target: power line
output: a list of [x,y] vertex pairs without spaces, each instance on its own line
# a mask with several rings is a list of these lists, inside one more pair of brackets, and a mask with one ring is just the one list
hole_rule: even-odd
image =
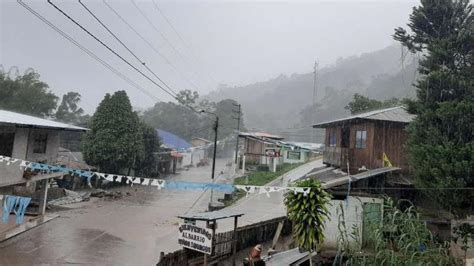
[[124,62],[141,75],[154,84],[160,88],[175,99],[176,99],[175,95],[174,95],[157,83],[152,79],[148,76],[146,75],[139,69],[133,65],[114,50],[93,34],[83,26],[65,12],[53,3],[52,2],[51,0],[47,0],[47,2],[51,5],[58,11],[62,14],[77,26],[98,42],[108,50]]
[[119,14],[117,10],[116,10],[104,0],[103,1],[103,2],[108,8],[110,10],[131,30],[141,39],[158,55],[179,75],[185,80],[193,87],[197,90],[199,90],[196,84],[194,83],[186,76],[180,71],[178,69],[175,65],[171,63],[169,59],[157,49],[142,35],[129,23],[126,21],[124,17]]
[[[135,2],[134,0],[130,0],[131,2],[134,6],[145,19],[150,26],[160,35],[163,39],[184,62],[186,63],[189,60],[186,60],[184,56],[166,37],[153,23],[145,13],[140,8]],[[195,72],[191,70],[196,76],[198,76]]]
[[116,69],[100,58],[94,53],[79,43],[73,38],[57,27],[53,23],[48,20],[25,3],[20,0],[17,0],[17,2],[40,20],[62,36],[64,38],[72,43],[92,58],[101,64],[108,69],[113,73],[119,77],[151,98],[157,101],[161,101],[157,97],[153,95],[126,76]]
[[174,94],[174,98],[176,98],[176,93],[171,87],[167,85],[167,83],[162,80],[156,73],[147,66],[145,62],[138,57],[134,52],[130,50],[130,48],[121,41],[117,36],[117,35],[112,32],[95,14],[80,0],[77,1],[87,10],[87,11],[90,15],[96,19],[98,23],[102,25],[122,46],[136,59],[151,73],[161,82]]
[[[195,61],[199,63],[198,57],[194,54],[192,49],[182,37],[165,14],[162,11],[154,0],[152,0],[152,2],[154,6],[165,20],[170,27],[175,33],[181,41],[183,45],[184,46],[189,50],[192,56],[195,60]],[[208,73],[209,78],[215,83],[217,83],[216,81],[211,74]]]

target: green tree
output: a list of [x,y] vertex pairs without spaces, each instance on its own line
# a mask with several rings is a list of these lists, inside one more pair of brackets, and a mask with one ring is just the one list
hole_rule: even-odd
[[[233,134],[236,129],[237,131],[237,121],[238,113],[234,113],[239,109],[235,106],[239,103],[232,99],[225,99],[215,103],[215,108],[214,112],[218,115],[219,119],[218,138],[221,139],[225,138]],[[243,115],[241,115],[240,120],[240,127],[243,132],[245,127],[244,122]]]
[[205,121],[202,119],[202,115],[197,114],[185,106],[171,102],[158,102],[151,108],[145,111],[143,115],[143,120],[152,127],[162,129],[170,132],[185,139],[189,140],[193,137],[198,136],[203,137],[207,137],[204,133],[210,131],[210,120]]
[[113,95],[107,94],[99,105],[90,122],[90,130],[86,133],[82,142],[82,151],[85,159],[88,164],[98,166],[101,171],[111,173],[123,173],[133,167],[135,159],[143,156],[143,137],[138,117],[136,113],[132,111],[132,107],[129,99],[125,91],[117,91]]
[[142,132],[143,140],[143,152],[140,156],[136,158],[135,165],[135,171],[136,175],[144,177],[155,177],[158,175],[157,162],[157,158],[154,154],[160,150],[160,140],[156,129],[146,124],[145,122],[141,121],[140,126]]
[[348,103],[345,107],[345,109],[349,110],[352,114],[356,114],[369,111],[385,108],[393,107],[401,105],[401,101],[400,100],[396,98],[392,98],[387,100],[381,101],[369,98],[364,96],[357,93],[353,95],[353,97],[352,101]]
[[57,106],[58,97],[49,90],[49,86],[45,83],[39,80],[39,74],[33,71],[30,71],[13,79],[9,77],[9,75],[0,71],[0,109],[3,109],[41,117],[50,117]]
[[294,193],[290,191],[285,194],[285,203],[287,210],[289,220],[293,222],[293,235],[297,242],[299,247],[303,248],[310,251],[315,251],[318,244],[324,242],[324,236],[323,232],[325,223],[329,216],[328,207],[330,203],[330,196],[322,187],[319,181],[312,179],[296,182],[295,186],[300,187],[308,187],[312,190],[306,196],[302,193]]
[[84,110],[78,106],[78,105],[81,100],[81,95],[76,92],[69,92],[63,95],[61,103],[58,108],[55,114],[56,120],[66,123],[70,123],[76,125],[81,123]]
[[418,52],[424,55],[420,61],[419,70],[421,77],[416,83],[417,91],[417,99],[411,105],[410,110],[418,116],[410,126],[410,138],[408,144],[408,148],[411,158],[410,162],[419,187],[435,188],[435,190],[423,190],[444,206],[450,209],[457,207],[468,206],[474,203],[473,194],[467,190],[458,190],[454,188],[474,188],[473,164],[474,146],[473,140],[474,116],[473,79],[473,58],[474,28],[472,12],[472,6],[468,0],[446,0],[442,1],[422,0],[420,6],[414,8],[408,23],[411,33],[402,28],[395,29],[394,39],[414,53]]
[[194,106],[196,103],[199,97],[199,96],[198,92],[189,90],[182,90],[178,92],[176,97],[182,105]]

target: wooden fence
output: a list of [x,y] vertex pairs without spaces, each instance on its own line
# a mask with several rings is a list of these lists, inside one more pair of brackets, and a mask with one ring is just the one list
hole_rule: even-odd
[[[286,236],[291,234],[292,230],[292,223],[285,217],[281,217],[237,228],[237,251],[239,251],[258,244],[272,240],[277,230],[278,224],[283,221],[283,227],[280,236]],[[203,257],[202,253],[197,252],[187,249],[183,249],[164,255],[163,252],[157,265],[160,266],[183,265],[187,265],[190,260],[195,261],[199,261],[201,257]],[[214,240],[213,255],[209,261],[215,260],[215,258],[223,257],[227,257],[232,254],[232,247],[233,231],[227,231],[229,232],[216,233]]]

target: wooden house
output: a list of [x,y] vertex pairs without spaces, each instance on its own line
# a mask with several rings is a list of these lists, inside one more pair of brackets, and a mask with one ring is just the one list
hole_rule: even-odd
[[408,171],[407,154],[406,155],[405,145],[407,138],[406,126],[413,120],[415,116],[408,113],[404,107],[393,107],[359,114],[313,125],[314,128],[325,128],[325,148],[323,154],[323,163],[345,170],[349,167],[351,174],[373,169],[381,168],[388,166],[398,167],[402,173]]
[[211,144],[212,142],[206,139],[197,137],[193,137],[195,138],[192,138],[191,143],[192,147],[201,147]]
[[256,164],[268,164],[268,157],[280,157],[279,153],[280,149],[280,145],[276,142],[285,138],[267,133],[257,132],[251,133],[239,132],[239,138],[244,138],[243,145],[242,149],[240,153],[244,155],[247,161]]

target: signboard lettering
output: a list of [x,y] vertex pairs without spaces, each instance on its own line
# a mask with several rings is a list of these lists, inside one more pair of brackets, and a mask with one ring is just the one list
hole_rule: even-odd
[[179,225],[179,232],[178,243],[182,246],[186,248],[192,249],[207,254],[211,254],[212,250],[212,232],[205,228],[198,227],[192,224],[185,223]]

